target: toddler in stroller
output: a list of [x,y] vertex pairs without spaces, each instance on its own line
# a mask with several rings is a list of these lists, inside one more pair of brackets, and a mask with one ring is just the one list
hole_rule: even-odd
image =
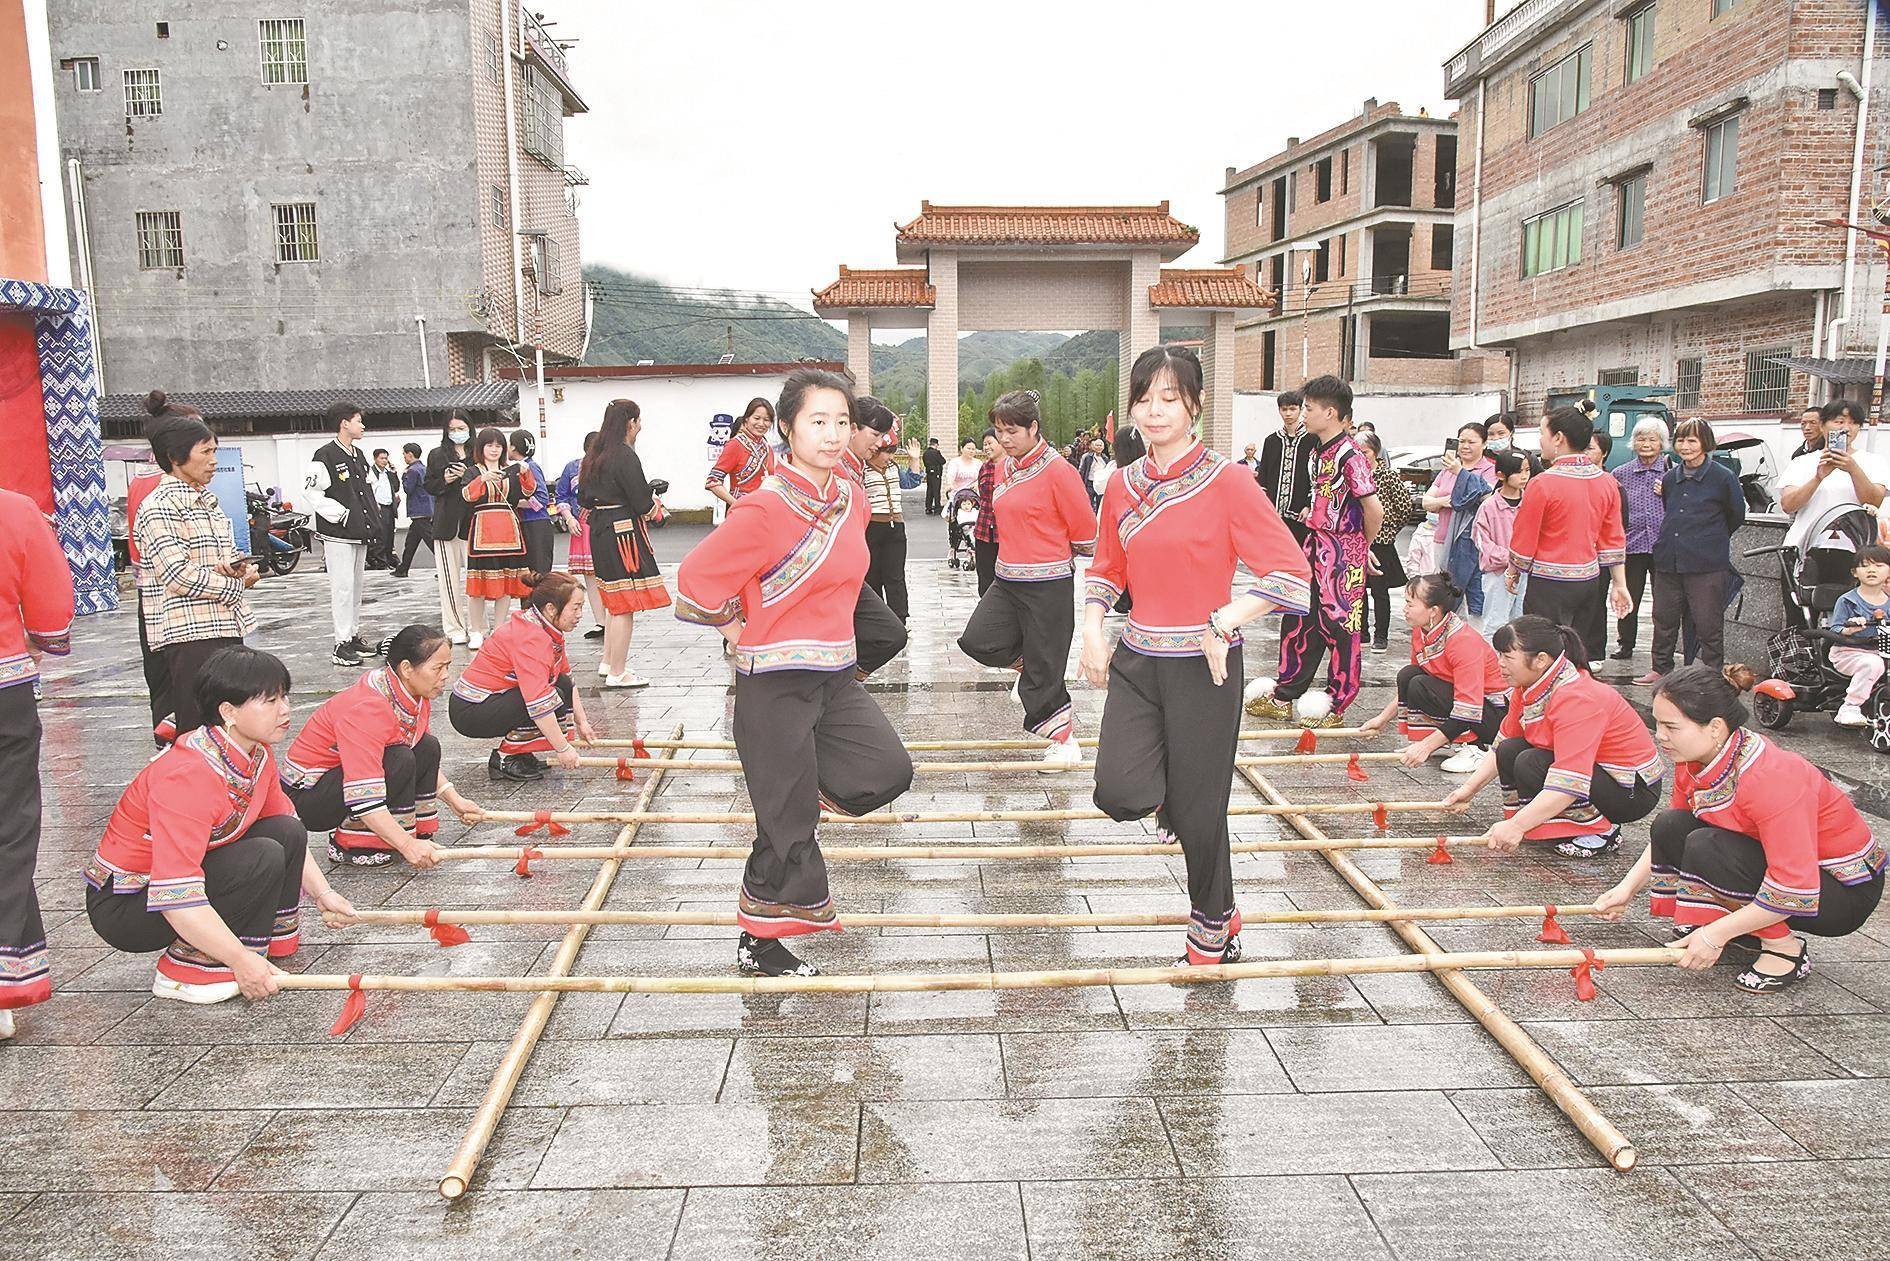
[[976,558],[973,530],[978,517],[978,500],[975,488],[965,487],[954,493],[946,504],[945,511],[948,525],[949,567],[968,571],[975,568]]

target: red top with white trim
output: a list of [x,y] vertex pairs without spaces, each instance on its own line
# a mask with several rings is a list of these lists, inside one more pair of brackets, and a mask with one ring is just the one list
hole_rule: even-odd
[[453,694],[475,703],[516,687],[523,698],[528,716],[533,720],[555,713],[562,701],[556,680],[571,673],[564,635],[544,619],[537,607],[516,611],[489,635],[454,685]]
[[863,486],[866,470],[865,461],[853,454],[850,448],[842,448],[835,470],[843,474],[854,483]]
[[40,672],[30,649],[61,656],[69,653],[74,601],[70,569],[55,533],[33,500],[12,491],[0,490],[0,687],[30,683]]
[[[387,805],[387,790],[384,769],[385,750],[397,744],[413,747],[429,730],[431,701],[408,693],[391,666],[375,669],[318,706],[282,758],[280,773],[285,786],[300,789],[310,788],[327,772],[339,766],[343,774],[343,799],[351,815],[359,816]],[[434,785],[419,785],[422,794],[430,793]]]
[[1126,589],[1133,596],[1133,609],[1120,644],[1150,656],[1199,656],[1209,616],[1229,601],[1237,562],[1256,576],[1245,590],[1287,612],[1304,613],[1310,608],[1310,567],[1305,554],[1249,471],[1197,442],[1168,469],[1159,469],[1152,454],[1112,473],[1102,499],[1096,555],[1087,575],[1086,602],[1110,608]]
[[[1703,823],[1755,838],[1765,852],[1766,875],[1753,901],[1770,911],[1793,916],[1814,916],[1818,913],[1821,871],[1848,885],[1864,884],[1885,867],[1886,852],[1848,796],[1805,758],[1775,745],[1757,733],[1741,727],[1708,764],[1676,763],[1672,805],[1697,815]],[[1657,872],[1655,896],[1663,894]]]
[[127,548],[130,561],[135,567],[142,558],[135,526],[138,509],[143,502],[162,480],[162,470],[154,467],[134,475],[128,480],[126,498],[127,538]]
[[868,564],[864,491],[836,469],[823,490],[785,460],[757,491],[732,506],[723,524],[687,554],[678,568],[676,614],[682,620],[719,627],[739,617],[746,619],[733,656],[738,673],[752,674],[791,669],[834,671],[853,668],[857,662],[852,616]]
[[1510,541],[1510,567],[1522,573],[1554,581],[1578,581],[1597,577],[1603,567],[1625,564],[1626,546],[1618,482],[1583,454],[1559,457],[1547,471],[1530,479],[1516,514]]
[[101,889],[109,876],[115,895],[146,890],[149,910],[162,911],[208,905],[202,862],[206,852],[240,839],[260,818],[293,815],[295,810],[282,788],[269,746],[259,746],[254,756],[244,754],[218,726],[205,726],[189,732],[138,772],[119,800],[85,876],[90,886]]
[[1563,792],[1578,802],[1587,802],[1593,773],[1597,766],[1624,788],[1632,788],[1637,777],[1649,785],[1659,784],[1664,770],[1649,730],[1624,697],[1559,655],[1540,679],[1513,698],[1500,730],[1503,737],[1523,736],[1531,745],[1553,751],[1554,760],[1543,789]]
[[1012,581],[1043,581],[1071,577],[1075,571],[1073,557],[1094,554],[1098,523],[1079,473],[1042,440],[1021,459],[1004,458],[996,471],[992,503],[998,522],[999,551],[995,571],[996,577]]
[[776,461],[773,450],[765,440],[751,438],[738,430],[722,448],[704,486],[712,486],[726,479],[731,494],[739,498],[757,489],[765,476],[774,470]]
[[1498,698],[1507,702],[1508,684],[1501,672],[1497,653],[1478,631],[1452,612],[1447,615],[1429,632],[1413,628],[1411,661],[1424,671],[1452,685],[1453,703],[1449,718],[1472,724],[1481,721],[1486,698]]

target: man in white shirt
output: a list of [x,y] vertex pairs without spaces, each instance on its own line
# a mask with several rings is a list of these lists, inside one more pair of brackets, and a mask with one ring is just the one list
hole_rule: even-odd
[[1786,545],[1801,548],[1831,546],[1851,550],[1848,539],[1807,540],[1813,524],[1835,508],[1846,504],[1881,505],[1890,481],[1890,463],[1882,456],[1859,448],[1864,411],[1859,404],[1841,398],[1824,406],[1825,447],[1793,458],[1781,478],[1780,507],[1794,517],[1784,539]]

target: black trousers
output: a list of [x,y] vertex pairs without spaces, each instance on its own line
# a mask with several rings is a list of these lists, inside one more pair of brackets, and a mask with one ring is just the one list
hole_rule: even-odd
[[1407,584],[1408,580],[1395,544],[1373,543],[1370,550],[1381,572],[1376,575],[1368,574],[1366,588],[1367,615],[1361,616],[1361,628],[1370,625],[1373,643],[1387,644],[1391,617],[1390,596],[1394,589],[1401,591]]
[[44,926],[33,882],[41,833],[41,786],[39,774],[41,730],[33,684],[24,682],[0,688],[0,790],[7,807],[0,811],[0,1010],[44,1002],[52,995]]
[[374,507],[374,534],[369,541],[366,564],[369,569],[385,569],[394,565],[393,542],[395,530],[396,510],[392,505],[383,505],[376,503]]
[[156,649],[151,646],[145,620],[146,613],[140,588],[137,599],[139,644],[150,707],[152,727],[160,745],[168,744],[174,737],[173,707],[169,664],[162,649]]
[[432,537],[432,521],[430,517],[410,518],[403,554],[397,567],[403,573],[410,570],[419,548],[424,543],[431,554],[438,555]]
[[878,594],[902,624],[909,615],[909,603],[905,572],[907,552],[907,535],[903,521],[870,521],[865,529],[869,558],[866,585]]
[[998,578],[981,598],[958,641],[958,647],[974,660],[991,668],[1021,667],[1019,695],[1024,707],[1024,728],[1032,733],[1061,741],[1073,732],[1072,701],[1064,679],[1075,624],[1073,576],[1037,582],[1019,582]]
[[1191,908],[1188,945],[1191,960],[1218,962],[1238,925],[1235,919],[1227,811],[1241,716],[1245,661],[1238,650],[1228,653],[1226,681],[1213,685],[1204,657],[1154,657],[1119,646],[1112,657],[1095,773],[1094,805],[1119,822],[1156,815],[1159,827],[1174,837],[1183,850]]
[[1617,620],[1617,640],[1621,651],[1630,651],[1636,646],[1639,616],[1652,567],[1652,553],[1629,553],[1626,557],[1624,569],[1629,594],[1632,602],[1630,612]]
[[[470,701],[455,693],[449,697],[448,712],[450,725],[460,734],[477,739],[499,739],[498,752],[506,756],[547,752],[552,746],[528,713],[524,698],[516,687],[494,694],[481,701]],[[560,699],[555,711],[561,728],[571,735],[571,724],[573,684],[570,675],[560,675],[554,683]]]
[[1566,626],[1579,632],[1592,660],[1601,655],[1598,647],[1589,639],[1597,625],[1605,625],[1605,570],[1603,578],[1561,581],[1530,575],[1524,592],[1522,613],[1544,617],[1558,625]]
[[554,563],[554,553],[555,527],[550,518],[536,520],[521,520],[521,527],[525,550],[527,567],[533,574],[541,576],[551,571]]
[[995,540],[986,541],[974,539],[974,547],[978,592],[981,597],[986,593],[995,580],[998,545]]
[[744,871],[738,917],[744,930],[761,937],[784,937],[825,927],[833,918],[827,875],[816,832],[823,803],[842,813],[860,816],[899,798],[912,785],[912,762],[898,734],[855,677],[847,671],[783,670],[736,676],[733,735],[758,823],[753,849]]
[[1662,675],[1674,669],[1675,649],[1684,621],[1690,621],[1698,640],[1698,662],[1717,670],[1724,666],[1724,623],[1732,574],[1728,569],[1697,573],[1653,572],[1653,671]]
[[173,738],[184,735],[202,725],[204,717],[199,709],[195,689],[197,676],[206,660],[216,652],[226,647],[239,646],[244,642],[238,637],[219,637],[206,639],[190,640],[168,646],[163,650],[171,681],[172,708],[175,730]]
[[[1652,888],[1650,908],[1656,916],[1672,916],[1678,925],[1709,923],[1752,902],[1764,882],[1768,865],[1761,842],[1751,836],[1710,825],[1686,810],[1670,809],[1661,813],[1652,823]],[[1780,927],[1760,935],[1783,937],[1793,930],[1823,937],[1845,936],[1860,929],[1877,907],[1883,893],[1884,876],[1881,872],[1863,883],[1848,886],[1821,869],[1816,914],[1790,916]]]
[[1473,735],[1476,744],[1487,746],[1495,741],[1508,707],[1486,696],[1480,720],[1474,724],[1451,716],[1455,696],[1451,684],[1414,664],[1402,668],[1397,678],[1397,693],[1402,710],[1400,717],[1412,739],[1421,738],[1431,730],[1441,731],[1453,743],[1467,734]]
[[[298,949],[301,881],[307,854],[307,831],[293,814],[259,818],[241,838],[206,852],[202,864],[208,903],[245,947],[273,958],[285,957]],[[227,966],[182,940],[161,913],[148,908],[146,889],[117,893],[109,880],[103,888],[87,887],[87,911],[92,927],[109,946],[132,953],[164,952],[158,963],[159,972],[181,981],[200,983],[230,980]]]
[[[383,805],[402,828],[426,840],[437,832],[436,788],[438,784],[441,749],[438,739],[428,732],[412,746],[397,743],[384,749],[382,768],[387,793]],[[368,828],[344,799],[344,773],[339,766],[323,774],[311,787],[286,789],[300,819],[309,831],[333,831],[336,847],[352,851],[388,851],[388,844]]]
[[942,471],[936,472],[928,470],[925,475],[925,511],[929,514],[938,514],[942,509]]
[[874,673],[901,652],[908,642],[908,635],[904,622],[870,586],[863,585],[856,603],[853,622],[858,661],[856,676],[862,679]]
[[[1608,772],[1598,766],[1592,768],[1588,800],[1577,802],[1561,793],[1557,795],[1571,803],[1559,814],[1537,827],[1542,835],[1529,837],[1533,840],[1556,840],[1600,836],[1614,826],[1635,822],[1651,813],[1660,802],[1659,785],[1637,779],[1632,789],[1623,788]],[[1517,736],[1499,741],[1495,747],[1499,780],[1505,791],[1504,805],[1506,818],[1541,794],[1555,756],[1551,750],[1540,748]]]

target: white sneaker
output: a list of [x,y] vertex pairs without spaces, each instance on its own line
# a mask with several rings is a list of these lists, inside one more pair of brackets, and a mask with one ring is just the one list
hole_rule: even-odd
[[1485,751],[1476,745],[1464,745],[1443,762],[1440,769],[1446,773],[1455,774],[1470,774],[1478,769],[1485,755]]
[[475,632],[470,634],[467,645],[472,651],[477,651],[482,647],[484,640],[484,634]]
[[151,990],[155,997],[199,1005],[209,1005],[224,1002],[240,995],[240,988],[235,981],[212,983],[188,983],[175,980],[160,973],[155,975]]
[[8,1009],[0,1009],[0,1041],[12,1039],[15,1035],[15,1024],[13,1012]]
[[1021,673],[1018,673],[1014,679],[1009,692],[1010,697],[1013,702],[1021,704]]
[[448,634],[449,643],[456,646],[465,646],[468,642],[468,637],[466,633],[458,631]]
[[604,678],[604,687],[611,688],[637,689],[649,686],[649,680],[638,675],[626,669],[624,673],[616,675],[606,674]]
[[600,661],[597,668],[597,672],[600,677],[608,677],[610,673],[607,663]]
[[1834,717],[1834,721],[1837,725],[1852,728],[1860,728],[1868,726],[1868,720],[1859,706],[1847,703],[1841,705]]
[[1077,769],[1083,765],[1081,748],[1073,738],[1052,743],[1043,756],[1038,770],[1043,773],[1058,773]]

